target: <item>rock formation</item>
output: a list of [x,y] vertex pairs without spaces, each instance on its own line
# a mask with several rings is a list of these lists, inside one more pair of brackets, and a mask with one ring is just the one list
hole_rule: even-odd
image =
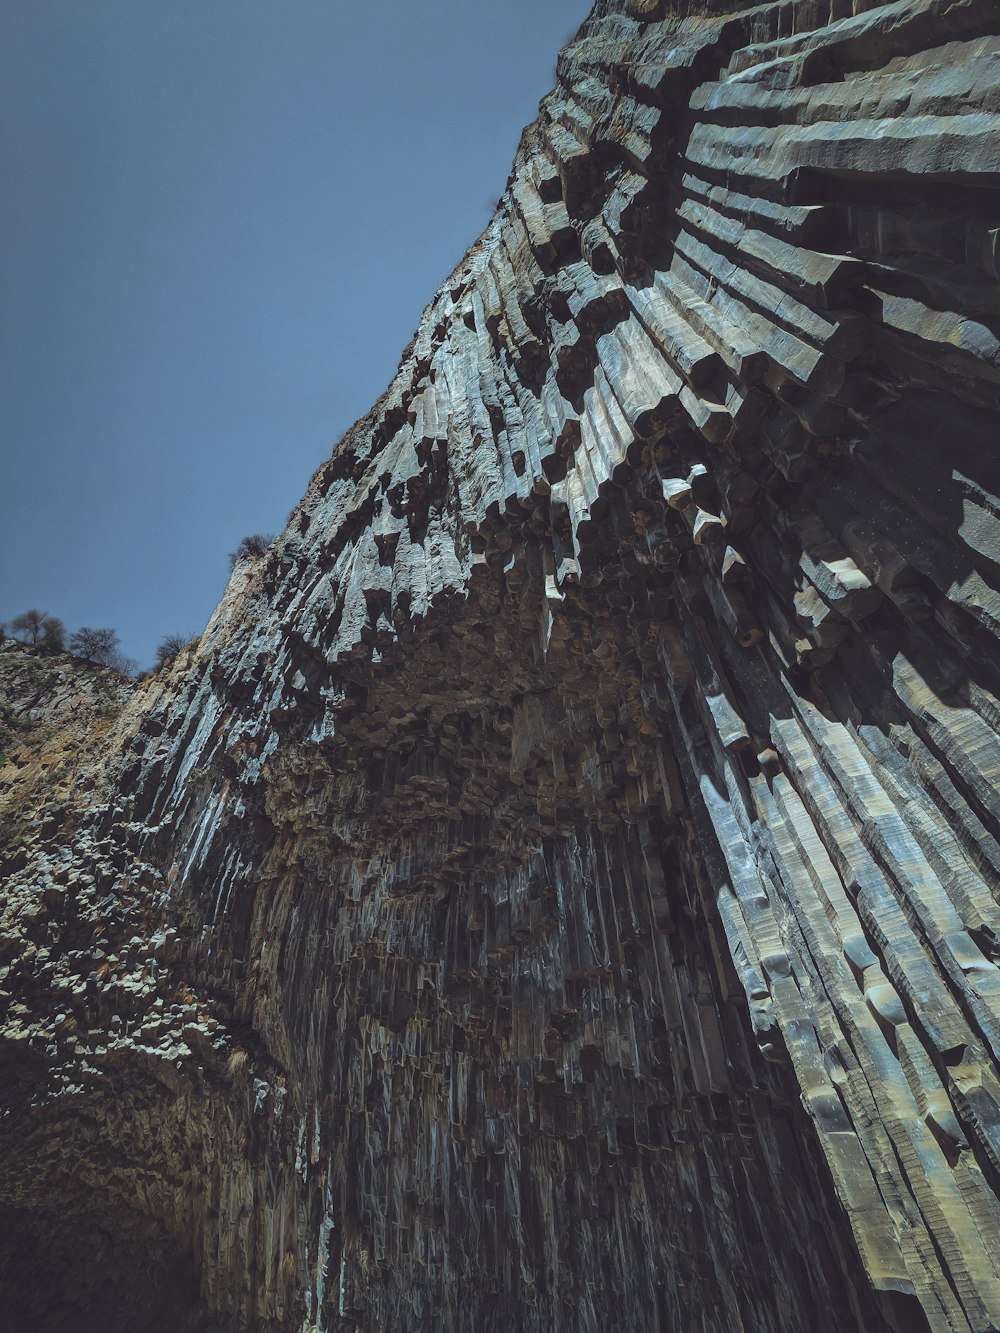
[[5,891],[0,929],[0,1299],[11,1330],[476,1330],[752,1332],[1000,1330],[1000,654],[1000,266],[1000,12],[990,0],[798,0],[753,4],[601,0],[558,62],[558,83],[524,136],[494,219],[431,302],[386,394],[339,444],[267,556],[240,565],[201,642],[53,760],[59,802],[38,801],[38,754],[0,769],[0,803],[20,821],[1,852]]

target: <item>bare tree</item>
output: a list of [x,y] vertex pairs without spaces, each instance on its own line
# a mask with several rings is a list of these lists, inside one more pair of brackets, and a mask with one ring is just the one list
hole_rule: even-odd
[[138,661],[116,650],[108,656],[106,664],[122,674],[129,676],[136,675],[138,668]]
[[190,638],[175,633],[166,635],[161,641],[157,647],[156,653],[157,667],[161,667],[173,660],[189,643]]
[[[62,652],[65,646],[65,626],[60,619],[33,608],[12,619],[9,628],[14,636],[22,641],[38,647],[47,652]],[[0,640],[4,637],[5,626],[0,625]]]
[[111,628],[100,628],[82,627],[69,638],[69,652],[93,664],[108,666],[126,675],[135,675],[139,665],[136,660],[122,653],[117,632]]
[[32,608],[13,618],[10,624],[10,628],[15,637],[34,646],[43,635],[46,617],[45,613],[36,608]]
[[275,539],[273,535],[262,534],[258,533],[249,535],[242,538],[236,550],[230,553],[230,559],[231,569],[235,569],[236,565],[246,559],[256,559],[263,555],[269,550]]
[[71,653],[88,661],[99,664],[112,665],[111,657],[119,651],[119,639],[116,631],[111,628],[100,628],[82,627],[69,638],[69,649]]

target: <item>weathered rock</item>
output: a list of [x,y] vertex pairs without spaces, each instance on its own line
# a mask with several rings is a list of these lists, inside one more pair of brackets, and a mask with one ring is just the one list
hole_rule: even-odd
[[1000,527],[997,225],[1000,21],[990,0],[691,5],[602,0],[558,62],[558,84],[525,134],[494,220],[434,298],[383,399],[340,443],[267,556],[240,566],[199,647],[141,689],[104,745],[105,773],[4,858],[8,886],[0,932],[3,1076],[0,1276],[15,1329],[418,1329],[987,1330],[1000,1328],[1000,758]]

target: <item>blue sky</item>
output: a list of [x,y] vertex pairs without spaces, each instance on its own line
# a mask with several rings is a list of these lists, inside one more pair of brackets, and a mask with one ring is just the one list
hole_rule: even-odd
[[482,229],[505,182],[521,129],[553,83],[556,52],[588,13],[590,0],[509,0],[490,6],[463,0],[385,0],[373,6],[337,0],[5,0],[0,8],[0,389],[0,620],[35,605],[68,623],[117,627],[124,651],[148,666],[163,634],[201,630],[228,579],[228,553],[245,533],[278,531],[333,443],[384,389],[428,299]]

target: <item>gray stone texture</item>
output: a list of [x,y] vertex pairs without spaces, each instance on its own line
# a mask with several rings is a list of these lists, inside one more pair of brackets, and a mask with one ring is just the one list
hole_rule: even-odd
[[[114,723],[84,742],[63,802],[20,823],[0,854],[5,883],[0,939],[0,1297],[15,1330],[278,1330],[767,1333],[1000,1330],[1000,653],[1000,259],[1000,9],[992,0],[719,4],[602,0],[558,61],[558,82],[524,136],[494,219],[431,302],[385,396],[342,440],[267,555],[241,564],[200,644],[138,688]],[[0,803],[14,801],[33,768],[0,768]]]

